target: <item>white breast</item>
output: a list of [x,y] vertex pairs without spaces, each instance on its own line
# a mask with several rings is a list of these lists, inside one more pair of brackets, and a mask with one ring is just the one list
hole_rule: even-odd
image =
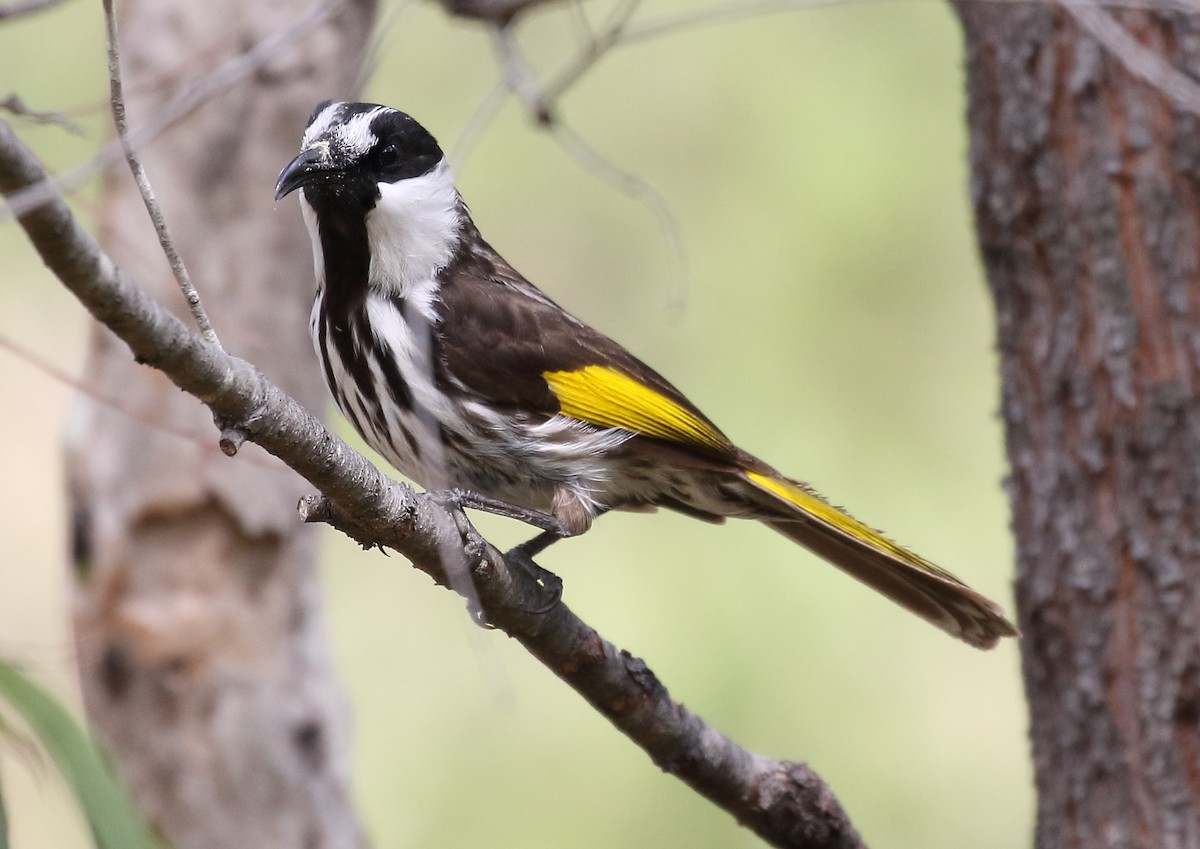
[[461,228],[461,202],[448,166],[444,160],[427,174],[393,183],[379,183],[380,197],[375,207],[367,214],[366,223],[370,248],[370,284],[372,288],[408,299],[423,316],[433,319],[432,301],[437,296],[434,281],[438,272],[448,264],[458,246]]

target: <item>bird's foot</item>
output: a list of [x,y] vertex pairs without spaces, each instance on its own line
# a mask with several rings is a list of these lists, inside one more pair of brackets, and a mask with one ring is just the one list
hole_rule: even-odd
[[534,556],[563,536],[547,531],[534,538],[509,550],[505,555],[506,562],[517,567],[536,582],[547,593],[547,601],[535,608],[529,609],[525,612],[537,615],[548,613],[560,603],[563,590],[563,580],[552,572],[540,566],[533,560]]

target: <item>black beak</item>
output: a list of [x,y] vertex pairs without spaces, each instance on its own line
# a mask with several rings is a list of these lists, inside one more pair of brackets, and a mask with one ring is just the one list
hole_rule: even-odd
[[275,199],[279,200],[302,186],[324,179],[336,178],[337,172],[324,165],[325,156],[320,148],[311,148],[299,153],[282,171],[277,179]]

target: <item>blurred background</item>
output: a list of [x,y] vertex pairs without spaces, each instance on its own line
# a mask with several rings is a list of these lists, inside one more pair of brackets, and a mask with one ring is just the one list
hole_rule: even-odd
[[[514,265],[569,309],[626,345],[679,386],[740,444],[1011,607],[1012,567],[991,311],[973,243],[968,195],[960,33],[948,6],[935,2],[846,2],[694,28],[614,49],[565,96],[558,114],[594,150],[652,185],[669,208],[680,240],[676,246],[653,211],[587,171],[510,100],[458,165],[459,185],[483,233]],[[986,655],[951,640],[762,527],[744,522],[717,527],[664,514],[607,516],[584,538],[556,546],[540,561],[565,580],[565,600],[604,636],[645,659],[677,698],[752,751],[809,762],[831,784],[869,844],[900,849],[1013,847],[1030,840],[1033,802],[1016,646],[1010,641]],[[666,774],[515,644],[471,625],[460,601],[397,558],[364,551],[326,531],[323,572],[330,635],[355,714],[354,785],[374,846],[757,846],[757,838]],[[0,651],[75,705],[60,438],[72,388],[0,346],[4,488],[0,486]],[[16,92],[33,108],[63,110],[82,125],[83,137],[18,121],[15,128],[54,170],[79,162],[108,137],[102,22],[98,4],[67,3],[53,12],[0,25],[0,97]],[[381,7],[380,63],[365,96],[410,111],[451,149],[499,77],[486,33],[427,4]],[[10,219],[0,223],[0,336],[77,375],[89,318],[46,271]],[[53,771],[0,747],[0,769],[17,849],[90,845]],[[540,72],[552,71],[571,55],[571,13],[552,4],[522,23],[518,41]],[[481,516],[480,529],[502,547],[529,534],[523,527]],[[634,22],[695,7],[684,3],[646,2]],[[84,190],[76,207],[88,220],[95,191]]]

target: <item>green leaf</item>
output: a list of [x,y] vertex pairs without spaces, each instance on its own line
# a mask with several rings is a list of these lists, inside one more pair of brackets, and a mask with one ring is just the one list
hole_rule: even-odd
[[[132,806],[123,786],[107,768],[93,742],[60,702],[25,675],[13,664],[0,660],[0,700],[6,701],[23,719],[68,783],[87,821],[98,849],[151,849],[153,844],[146,828]],[[0,808],[0,849],[6,849],[7,841],[2,808]]]
[[9,844],[8,837],[8,827],[6,810],[4,802],[3,786],[0,782],[0,849],[8,849]]

